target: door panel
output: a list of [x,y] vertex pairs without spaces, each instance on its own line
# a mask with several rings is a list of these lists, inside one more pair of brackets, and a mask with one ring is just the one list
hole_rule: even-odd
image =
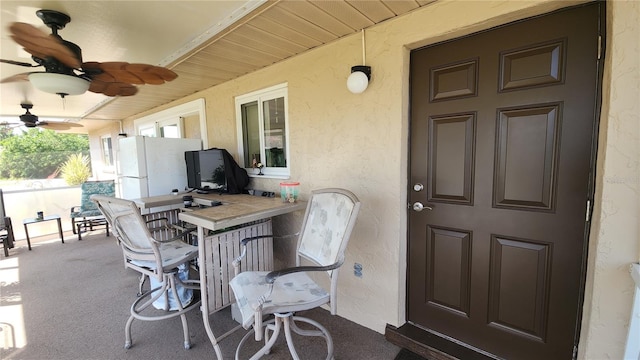
[[[571,359],[581,305],[580,298],[584,258],[585,211],[589,190],[597,76],[597,49],[599,4],[592,4],[517,23],[453,41],[414,51],[411,55],[411,128],[409,201],[427,205],[422,211],[410,210],[408,254],[408,320],[416,325],[499,357],[518,359]],[[424,184],[424,191],[413,190],[416,183]]]
[[429,118],[429,141],[431,145],[429,163],[433,165],[428,168],[428,177],[431,181],[429,189],[429,201],[455,202],[461,204],[472,204],[472,186],[474,149],[475,113],[451,115]]
[[498,109],[495,174],[494,179],[494,207],[551,210],[554,196],[555,178],[555,166],[558,154],[558,141],[559,117],[561,104],[551,104],[525,108],[503,109]]
[[431,305],[438,306],[460,315],[468,316],[469,310],[470,278],[471,263],[470,259],[471,251],[471,244],[470,233],[458,230],[430,227],[427,242],[429,263],[431,267],[428,273],[428,280],[429,286],[426,296]]
[[546,323],[548,315],[548,294],[550,270],[550,245],[537,243],[531,240],[517,239],[511,239],[506,237],[492,236],[491,243],[491,260],[488,323],[503,330],[530,337],[535,340],[546,341]]

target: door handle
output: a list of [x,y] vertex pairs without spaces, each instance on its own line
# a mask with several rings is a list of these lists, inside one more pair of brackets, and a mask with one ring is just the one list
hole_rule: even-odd
[[413,207],[413,210],[417,212],[420,212],[426,209],[427,210],[433,210],[433,208],[432,207],[423,205],[421,202],[415,202],[412,207]]

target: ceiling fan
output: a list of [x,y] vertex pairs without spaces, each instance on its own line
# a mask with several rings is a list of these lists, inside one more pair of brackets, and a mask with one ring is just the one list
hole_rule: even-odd
[[166,68],[147,64],[139,64],[124,62],[83,62],[80,47],[73,43],[65,40],[58,34],[58,30],[62,29],[72,20],[68,15],[54,10],[37,10],[36,14],[52,32],[49,36],[29,23],[13,22],[9,27],[12,39],[30,53],[36,64],[3,59],[0,62],[27,67],[35,67],[44,66],[45,71],[18,74],[4,79],[0,82],[29,81],[37,88],[43,91],[60,95],[63,99],[66,95],[78,95],[88,91],[103,94],[107,96],[130,96],[136,94],[139,89],[134,85],[151,84],[158,85],[176,79],[178,74]]
[[[20,115],[19,117],[25,127],[29,128],[40,127],[52,130],[68,130],[75,127],[82,127],[82,125],[80,124],[68,122],[55,122],[39,121],[38,116],[31,113],[29,110],[33,108],[32,103],[24,102],[19,105],[26,111],[25,114]],[[9,126],[19,126],[19,123],[12,123],[4,122],[0,124],[0,125]]]

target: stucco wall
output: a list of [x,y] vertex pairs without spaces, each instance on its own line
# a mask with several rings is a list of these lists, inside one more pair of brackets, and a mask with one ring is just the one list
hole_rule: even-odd
[[[362,63],[360,34],[351,36],[225,84],[217,86],[169,105],[173,106],[203,96],[206,101],[209,146],[224,147],[237,154],[234,96],[284,82],[288,82],[292,179],[300,181],[302,194],[307,194],[312,189],[330,186],[345,187],[355,192],[364,203],[347,252],[346,267],[340,279],[339,315],[382,333],[386,324],[401,325],[405,320],[406,178],[407,168],[409,51],[418,47],[467,34],[518,19],[539,14],[577,3],[566,1],[439,1],[400,18],[376,26],[366,31],[367,63],[374,71],[369,89],[359,95],[350,94],[345,86],[350,67]],[[638,260],[639,177],[638,166],[638,2],[613,1],[608,3],[609,51],[607,55],[607,71],[604,82],[603,111],[598,168],[597,196],[590,244],[589,263],[580,357],[592,359],[621,358],[631,304],[631,281],[627,270],[630,262]],[[279,180],[254,179],[256,188],[276,190]],[[355,261],[363,265],[363,278],[354,277],[351,269]],[[129,133],[132,128],[130,119],[125,125]]]

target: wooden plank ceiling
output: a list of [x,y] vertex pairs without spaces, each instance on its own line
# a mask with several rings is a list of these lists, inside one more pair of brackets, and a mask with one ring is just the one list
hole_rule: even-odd
[[436,0],[349,0],[345,1],[309,0],[274,0],[266,3],[224,31],[216,35],[197,49],[168,65],[179,75],[177,79],[161,86],[142,86],[135,96],[110,99],[100,104],[85,116],[93,119],[116,120],[124,119],[255,71],[348,35],[353,34],[373,25],[416,9]]

